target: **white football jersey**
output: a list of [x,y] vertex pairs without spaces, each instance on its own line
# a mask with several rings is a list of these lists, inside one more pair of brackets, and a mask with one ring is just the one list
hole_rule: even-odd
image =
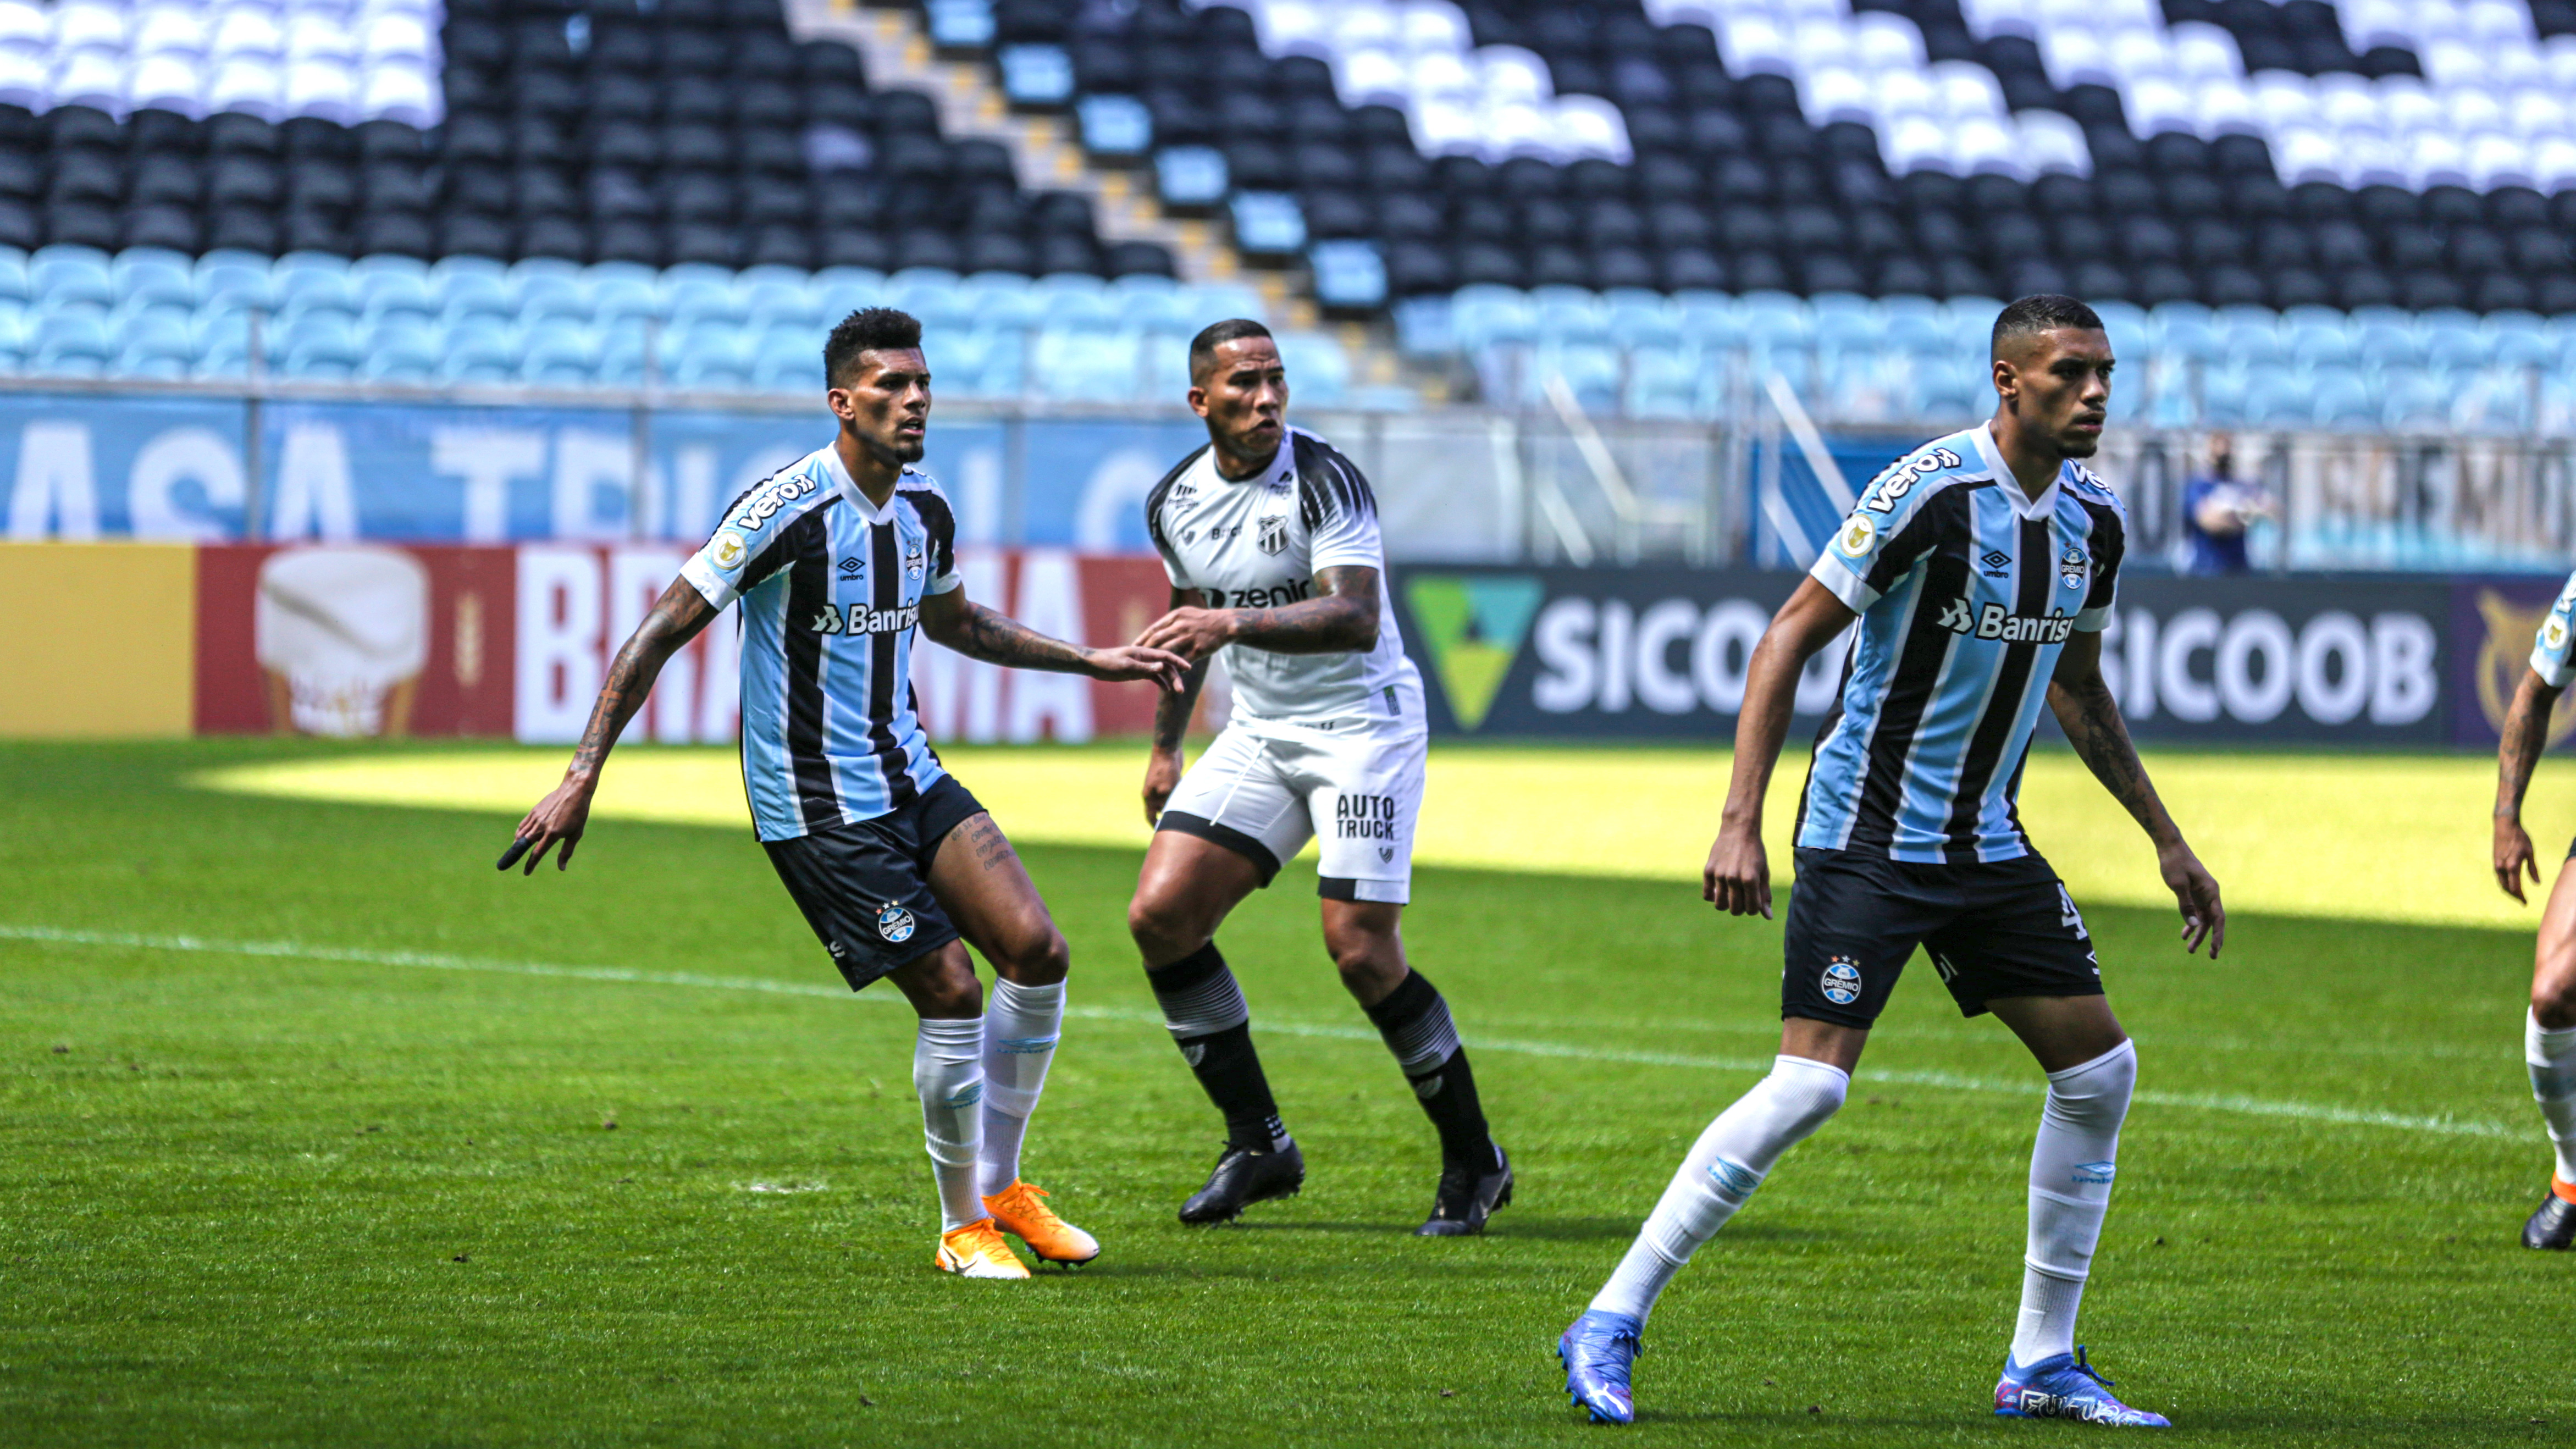
[[1257,731],[1263,724],[1340,730],[1367,723],[1425,729],[1419,674],[1405,653],[1390,599],[1374,496],[1361,471],[1318,436],[1292,427],[1277,457],[1262,473],[1242,481],[1226,479],[1216,468],[1213,447],[1201,447],[1159,481],[1147,500],[1147,528],[1175,588],[1200,592],[1211,609],[1276,608],[1312,598],[1316,573],[1332,566],[1364,566],[1379,572],[1380,624],[1375,647],[1365,652],[1283,654],[1241,644],[1227,646],[1223,656],[1234,690],[1232,722]]

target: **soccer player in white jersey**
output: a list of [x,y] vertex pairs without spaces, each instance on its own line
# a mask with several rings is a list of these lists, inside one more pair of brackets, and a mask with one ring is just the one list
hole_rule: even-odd
[[[1073,1265],[1097,1256],[1098,1242],[1054,1214],[1019,1173],[1020,1148],[1060,1036],[1068,949],[1007,840],[972,795],[940,766],[914,710],[908,671],[916,633],[990,663],[1178,686],[1186,661],[1153,647],[1087,649],[1045,637],[966,599],[955,563],[953,514],[935,483],[905,465],[920,459],[932,393],[917,321],[889,308],[857,311],[833,329],[824,351],[827,400],[840,425],[836,439],[745,492],[617,654],[564,780],[523,819],[504,870],[524,851],[528,873],[558,844],[558,869],[569,865],[607,755],[667,660],[723,608],[741,604],[741,728],[745,785],[756,829],[783,883],[853,990],[890,978],[920,1017],[913,1068],[944,1223],[934,1264],[964,1278],[1025,1279],[1029,1272],[1000,1234],[1016,1235],[1042,1260]],[[988,1005],[963,943],[983,954],[997,976]]]
[[[1260,323],[1239,319],[1211,325],[1191,342],[1189,401],[1211,438],[1158,483],[1147,501],[1147,527],[1172,582],[1171,610],[1138,639],[1193,661],[1183,688],[1160,701],[1144,788],[1146,814],[1156,828],[1130,910],[1130,927],[1172,1036],[1227,1125],[1227,1142],[1204,1186],[1179,1209],[1183,1223],[1226,1222],[1250,1204],[1299,1191],[1304,1157],[1282,1122],[1250,1037],[1248,1006],[1213,939],[1225,916],[1309,841],[1319,840],[1322,937],[1343,982],[1374,1022],[1439,1135],[1444,1168],[1422,1236],[1475,1234],[1512,1193],[1511,1168],[1489,1134],[1470,1066],[1441,993],[1407,962],[1400,936],[1428,740],[1419,677],[1403,650],[1387,594],[1374,497],[1361,472],[1320,438],[1285,425],[1288,385],[1276,345]],[[1181,745],[1211,657],[1222,652],[1234,688],[1231,721],[1185,773]]]
[[[2522,1243],[2532,1249],[2565,1250],[2576,1244],[2576,883],[2576,872],[2562,867],[2545,906],[2538,933],[2525,1036],[2525,1060],[2556,1156],[2548,1191],[2523,1228]],[[2576,576],[2571,576],[2538,630],[2533,652],[2502,727],[2499,749],[2499,786],[2493,813],[2493,866],[2499,885],[2519,902],[2525,899],[2524,875],[2535,884],[2542,878],[2532,843],[2520,820],[2521,805],[2540,754],[2547,745],[2553,708],[2576,673]]]
[[1817,745],[1796,833],[1796,885],[1784,932],[1783,1033],[1774,1069],[1702,1133],[1610,1279],[1559,1340],[1569,1396],[1600,1422],[1632,1419],[1630,1369],[1657,1294],[1767,1179],[1784,1154],[1837,1112],[1874,1021],[1919,944],[1966,1016],[1993,1012],[2027,1046],[2048,1078],[2028,1179],[2028,1230],[2020,1313],[1993,1400],[1995,1413],[2152,1428],[2165,1419],[2121,1404],[2073,1340],[2075,1317],[2105,1216],[2136,1069],[2133,1048],[2107,1003],[2092,943],[2071,897],[2022,831],[2014,801],[2032,731],[2044,702],[2089,770],[2145,829],[2182,911],[2186,950],[2224,941],[2220,894],[2156,796],[2098,666],[2123,546],[2122,505],[2078,460],[2097,450],[2114,358],[2098,315],[2075,298],[2037,295],[2007,306],[1993,327],[1990,374],[2000,400],[1990,422],[1920,447],[1875,479],[1753,651],[1721,828],[1705,867],[1705,897],[1730,914],[1770,913],[1771,876],[1760,827],[1768,782],[1790,720],[1795,681],[1806,658],[1859,621],[1844,689]]

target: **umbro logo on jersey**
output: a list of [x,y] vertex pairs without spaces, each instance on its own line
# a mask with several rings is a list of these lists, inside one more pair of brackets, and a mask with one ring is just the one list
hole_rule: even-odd
[[876,610],[863,603],[853,603],[847,606],[846,618],[838,608],[828,608],[818,613],[808,626],[811,631],[824,635],[841,634],[858,635],[902,632],[914,628],[918,622],[919,610],[917,606],[888,610]]
[[2063,644],[2072,634],[2073,616],[2054,613],[2042,616],[2015,615],[1999,602],[1989,602],[1972,615],[1965,599],[1951,599],[1937,622],[1939,626],[1959,634],[2011,643]]
[[1991,550],[1981,556],[1979,560],[1989,576],[2002,577],[2008,573],[2011,557],[2000,550]]
[[1266,516],[1260,520],[1256,546],[1263,555],[1277,555],[1287,547],[1287,531],[1285,516]]
[[1195,487],[1187,482],[1177,484],[1171,489],[1166,498],[1166,506],[1182,504],[1187,503],[1195,497]]
[[855,577],[861,570],[863,566],[861,560],[854,555],[841,560],[837,567],[843,577]]

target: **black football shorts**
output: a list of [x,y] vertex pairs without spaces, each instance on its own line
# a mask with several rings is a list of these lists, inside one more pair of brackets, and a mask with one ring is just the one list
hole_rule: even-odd
[[2035,853],[2010,861],[1961,865],[1915,864],[1852,851],[1804,848],[1795,851],[1796,879],[1785,926],[1783,1016],[1814,1019],[1862,1029],[1873,1026],[1917,944],[1922,945],[1966,1017],[1982,1014],[1994,998],[2101,996],[2103,989],[2092,943],[2070,896],[2045,860]]
[[944,776],[909,803],[874,819],[763,844],[780,879],[854,991],[958,938],[959,933],[929,889],[928,876],[943,839],[984,807],[954,777]]

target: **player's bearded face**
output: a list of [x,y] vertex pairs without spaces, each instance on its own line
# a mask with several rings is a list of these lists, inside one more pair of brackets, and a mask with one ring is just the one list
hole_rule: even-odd
[[1256,457],[1275,450],[1283,434],[1288,388],[1282,363],[1273,340],[1253,336],[1221,344],[1206,381],[1193,389],[1192,401],[1226,451],[1239,456]]
[[931,405],[930,374],[922,353],[917,348],[866,352],[849,386],[832,390],[833,403],[863,448],[882,460],[907,464],[923,457],[927,415]]

